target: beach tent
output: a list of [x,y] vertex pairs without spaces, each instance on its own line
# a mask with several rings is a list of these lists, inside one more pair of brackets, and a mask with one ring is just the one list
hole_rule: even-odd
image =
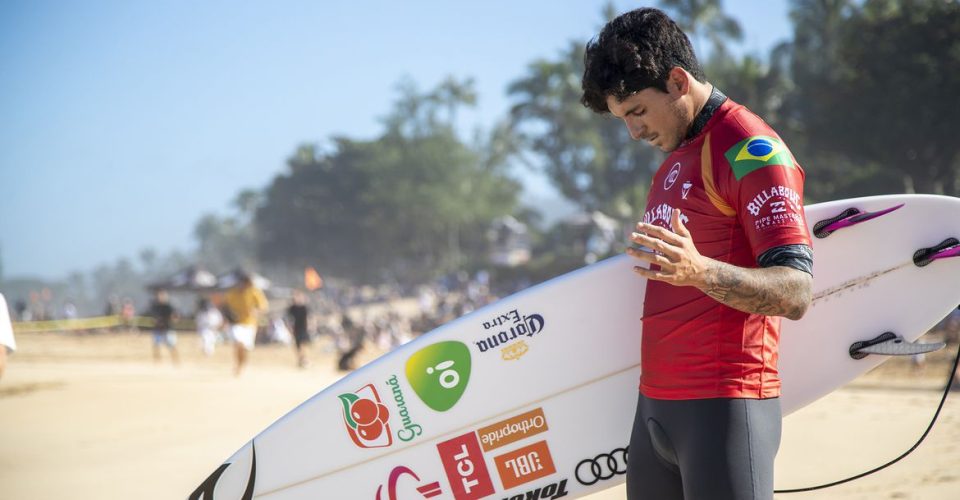
[[216,288],[223,290],[231,288],[237,285],[240,281],[240,277],[244,274],[250,275],[255,286],[263,290],[269,289],[271,285],[271,281],[256,273],[250,272],[246,272],[243,270],[238,268],[221,275],[216,278]]
[[148,284],[147,288],[151,290],[162,289],[173,291],[202,291],[216,288],[218,281],[216,276],[212,273],[198,266],[190,266],[163,280]]

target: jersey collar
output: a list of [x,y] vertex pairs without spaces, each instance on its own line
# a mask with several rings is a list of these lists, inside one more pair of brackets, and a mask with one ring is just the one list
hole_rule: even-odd
[[715,87],[713,87],[711,94],[704,106],[695,118],[683,142],[684,144],[698,136],[715,113],[727,99],[727,96],[720,91]]

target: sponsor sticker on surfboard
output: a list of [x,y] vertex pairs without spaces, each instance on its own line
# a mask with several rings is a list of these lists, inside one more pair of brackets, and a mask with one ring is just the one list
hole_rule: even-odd
[[408,380],[418,397],[430,408],[439,412],[444,412],[454,407],[466,390],[471,372],[471,358],[469,350],[464,343],[456,341],[444,341],[429,346],[412,355],[407,361],[405,369]]

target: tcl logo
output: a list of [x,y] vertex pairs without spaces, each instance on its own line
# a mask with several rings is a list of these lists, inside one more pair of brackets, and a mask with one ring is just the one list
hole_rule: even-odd
[[495,490],[493,483],[488,472],[476,434],[472,432],[438,444],[437,446],[444,469],[450,483],[454,498],[468,500],[479,499],[493,494]]

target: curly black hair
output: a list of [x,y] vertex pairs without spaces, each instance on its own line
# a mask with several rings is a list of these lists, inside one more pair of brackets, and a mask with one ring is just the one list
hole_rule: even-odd
[[584,59],[585,70],[582,81],[583,94],[580,103],[598,113],[609,112],[606,100],[609,95],[621,100],[650,86],[666,92],[666,81],[673,66],[683,68],[701,83],[707,81],[703,70],[694,53],[689,39],[674,21],[661,11],[653,8],[641,8],[623,14],[609,22],[594,39],[587,43]]

